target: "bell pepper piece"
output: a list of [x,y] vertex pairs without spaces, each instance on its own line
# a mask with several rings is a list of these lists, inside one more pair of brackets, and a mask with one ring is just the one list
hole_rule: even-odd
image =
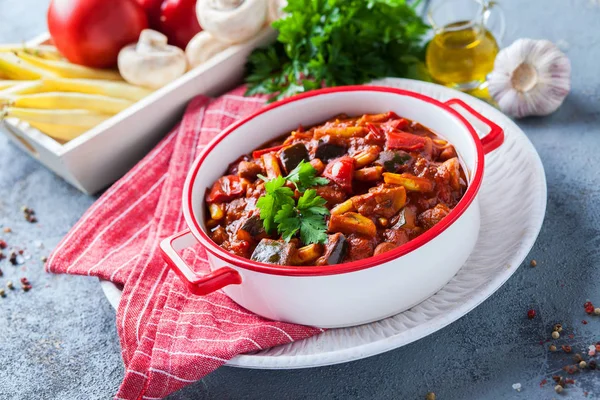
[[341,215],[331,215],[328,228],[329,232],[338,232],[346,234],[351,234],[356,233],[370,237],[376,237],[376,226],[372,220],[357,213],[353,212],[348,212]]
[[328,135],[346,138],[357,137],[361,137],[367,135],[367,129],[359,126],[360,127],[330,127],[320,128],[315,130],[315,137],[318,138]]
[[383,171],[383,167],[379,166],[374,166],[376,167],[371,167],[359,169],[354,172],[354,179],[358,181],[368,182],[372,182],[381,179]]
[[410,191],[427,193],[433,191],[434,187],[434,183],[432,180],[425,178],[406,173],[401,174],[389,173],[383,173],[384,181],[389,184],[394,184],[404,186],[406,190]]
[[218,179],[213,185],[206,198],[206,202],[209,204],[227,202],[239,197],[246,192],[246,188],[240,177],[233,175],[228,175]]
[[284,146],[282,145],[278,145],[280,146],[276,146],[268,148],[256,150],[252,152],[252,157],[255,159],[260,159],[262,155],[281,150]]
[[419,150],[424,148],[426,144],[426,139],[420,136],[396,130],[387,133],[387,149],[399,149],[407,151],[414,151]]
[[323,173],[323,176],[329,179],[337,184],[345,191],[349,193],[352,192],[352,182],[355,166],[355,159],[348,156],[344,156],[330,162],[325,169]]
[[339,215],[348,212],[352,211],[356,211],[354,207],[353,203],[351,199],[349,199],[337,205],[330,210],[330,213],[333,214]]

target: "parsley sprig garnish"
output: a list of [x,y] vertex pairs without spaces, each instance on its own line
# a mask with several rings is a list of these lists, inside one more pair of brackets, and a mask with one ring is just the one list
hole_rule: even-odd
[[270,101],[321,87],[364,83],[377,78],[391,76],[416,77],[423,78],[421,71],[424,57],[423,38],[429,27],[424,23],[415,10],[420,0],[408,5],[406,0],[288,0],[284,10],[286,15],[272,24],[279,33],[277,42],[265,48],[255,50],[249,58],[246,80],[249,85],[247,94],[270,94]]
[[[325,216],[329,215],[329,211],[325,206],[326,200],[317,195],[316,190],[308,188],[320,185],[324,185],[329,182],[326,178],[316,177],[316,171],[311,164],[303,161],[286,177],[279,176],[268,181],[263,175],[259,177],[265,181],[265,194],[259,198],[256,205],[260,210],[260,217],[267,233],[271,233],[275,227],[285,241],[289,241],[299,233],[301,239],[304,244],[319,243],[325,243],[327,240]],[[299,192],[303,193],[296,203],[293,191],[285,185],[287,179],[294,184]]]

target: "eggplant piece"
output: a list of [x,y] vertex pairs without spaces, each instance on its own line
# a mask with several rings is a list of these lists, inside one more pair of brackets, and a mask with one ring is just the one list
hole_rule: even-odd
[[280,159],[285,169],[288,174],[302,161],[309,161],[309,155],[305,145],[301,143],[298,143],[291,146],[285,148],[281,151],[280,155]]
[[342,263],[348,252],[349,248],[348,242],[345,236],[341,233],[337,233],[332,235],[329,235],[324,257],[328,265],[332,265]]
[[252,254],[251,259],[254,261],[279,265],[291,265],[292,254],[295,248],[294,244],[279,240],[266,239],[262,239],[257,246]]
[[324,162],[340,157],[346,154],[346,149],[344,146],[333,144],[323,140],[319,140],[316,151],[315,157],[320,159]]
[[259,215],[255,215],[245,219],[242,223],[240,229],[247,231],[251,236],[255,237],[261,234],[265,233],[264,227]]
[[408,164],[412,158],[409,154],[403,151],[384,151],[379,154],[378,159],[374,163],[383,167],[385,171],[395,173],[400,171],[404,165]]

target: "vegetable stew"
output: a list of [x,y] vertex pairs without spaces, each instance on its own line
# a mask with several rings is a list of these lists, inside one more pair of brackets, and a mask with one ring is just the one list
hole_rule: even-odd
[[213,241],[231,253],[260,262],[284,265],[331,265],[359,260],[389,251],[420,235],[437,224],[457,205],[467,189],[467,180],[453,145],[420,124],[389,112],[351,117],[340,115],[310,129],[302,127],[240,158],[230,165],[225,175],[217,180],[207,192],[206,201],[209,216],[205,224]]

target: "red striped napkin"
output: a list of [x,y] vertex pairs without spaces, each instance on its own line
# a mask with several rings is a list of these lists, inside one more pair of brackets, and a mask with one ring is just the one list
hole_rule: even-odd
[[[207,143],[224,128],[236,120],[261,108],[265,98],[243,97],[244,88],[239,88],[215,100],[200,96],[189,104],[182,121],[163,141],[124,177],[116,183],[90,208],[56,248],[46,264],[47,272],[97,276],[123,286],[123,295],[117,313],[117,326],[126,373],[116,397],[124,399],[142,399],[162,398],[203,377],[237,355],[295,341],[320,333],[321,329],[266,320],[240,307],[221,292],[202,297],[192,295],[163,261],[159,251],[159,240],[185,228],[181,207],[183,185],[192,161]],[[184,257],[198,272],[208,268],[204,249],[197,247],[185,251]]]

